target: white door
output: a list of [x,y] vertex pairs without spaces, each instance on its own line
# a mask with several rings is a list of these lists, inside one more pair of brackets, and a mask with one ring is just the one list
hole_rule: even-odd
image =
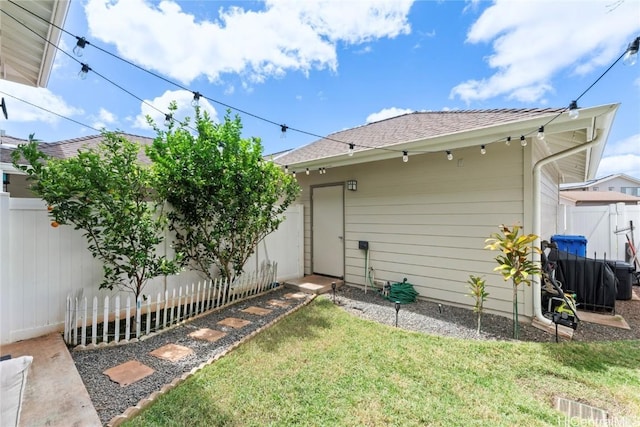
[[317,274],[342,278],[344,274],[344,207],[343,194],[344,190],[342,185],[319,187],[312,188],[312,229],[313,249],[312,257],[313,273]]

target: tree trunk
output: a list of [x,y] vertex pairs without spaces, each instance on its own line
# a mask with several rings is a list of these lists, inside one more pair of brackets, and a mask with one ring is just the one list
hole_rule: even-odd
[[519,332],[518,311],[517,290],[517,286],[514,282],[513,287],[513,338],[515,339],[519,339]]

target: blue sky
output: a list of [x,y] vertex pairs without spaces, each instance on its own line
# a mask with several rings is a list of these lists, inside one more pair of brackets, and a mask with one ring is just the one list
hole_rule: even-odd
[[[276,123],[322,135],[410,111],[502,108],[565,107],[589,87],[625,50],[630,41],[640,35],[640,2],[634,0],[536,1],[397,1],[375,0],[349,1],[230,1],[72,0],[64,29],[74,36],[85,36],[90,43],[205,96]],[[30,88],[0,80],[0,91],[25,100],[82,123],[78,125],[5,96],[10,118],[0,124],[8,135],[25,138],[32,133],[45,142],[97,134],[91,127],[155,136],[143,118],[146,113],[164,122],[164,116],[135,97],[166,111],[170,100],[178,101],[178,117],[192,116],[192,94],[88,46],[79,60],[93,68],[85,80],[78,79],[79,62],[58,51],[48,88]],[[578,102],[583,107],[621,102],[597,176],[623,172],[640,179],[640,62],[631,68],[619,62]],[[313,142],[315,137],[290,131],[281,139],[280,127],[241,113],[245,136],[260,136],[267,154]],[[223,117],[226,107],[203,99],[200,105],[217,118]],[[70,54],[76,41],[73,36],[64,34],[59,47]],[[133,97],[97,75],[103,76],[132,93]]]

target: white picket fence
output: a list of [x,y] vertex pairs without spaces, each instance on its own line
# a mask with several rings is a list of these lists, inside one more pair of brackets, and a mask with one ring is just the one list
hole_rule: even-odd
[[276,284],[277,270],[277,262],[264,264],[259,271],[230,280],[221,278],[201,283],[188,285],[162,293],[158,293],[155,299],[150,295],[140,296],[132,307],[132,296],[128,296],[122,304],[119,294],[112,298],[106,296],[102,302],[97,296],[92,297],[90,306],[88,297],[67,296],[64,332],[64,340],[69,345],[93,346],[120,343],[134,342],[143,337],[178,324],[193,317],[269,291]]

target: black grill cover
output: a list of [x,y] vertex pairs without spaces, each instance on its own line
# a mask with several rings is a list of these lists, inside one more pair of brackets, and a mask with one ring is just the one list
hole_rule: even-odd
[[567,293],[575,293],[578,308],[589,310],[614,310],[616,297],[616,278],[614,272],[605,261],[586,258],[558,250],[552,250],[548,260],[556,263],[556,279],[562,283],[563,291]]

